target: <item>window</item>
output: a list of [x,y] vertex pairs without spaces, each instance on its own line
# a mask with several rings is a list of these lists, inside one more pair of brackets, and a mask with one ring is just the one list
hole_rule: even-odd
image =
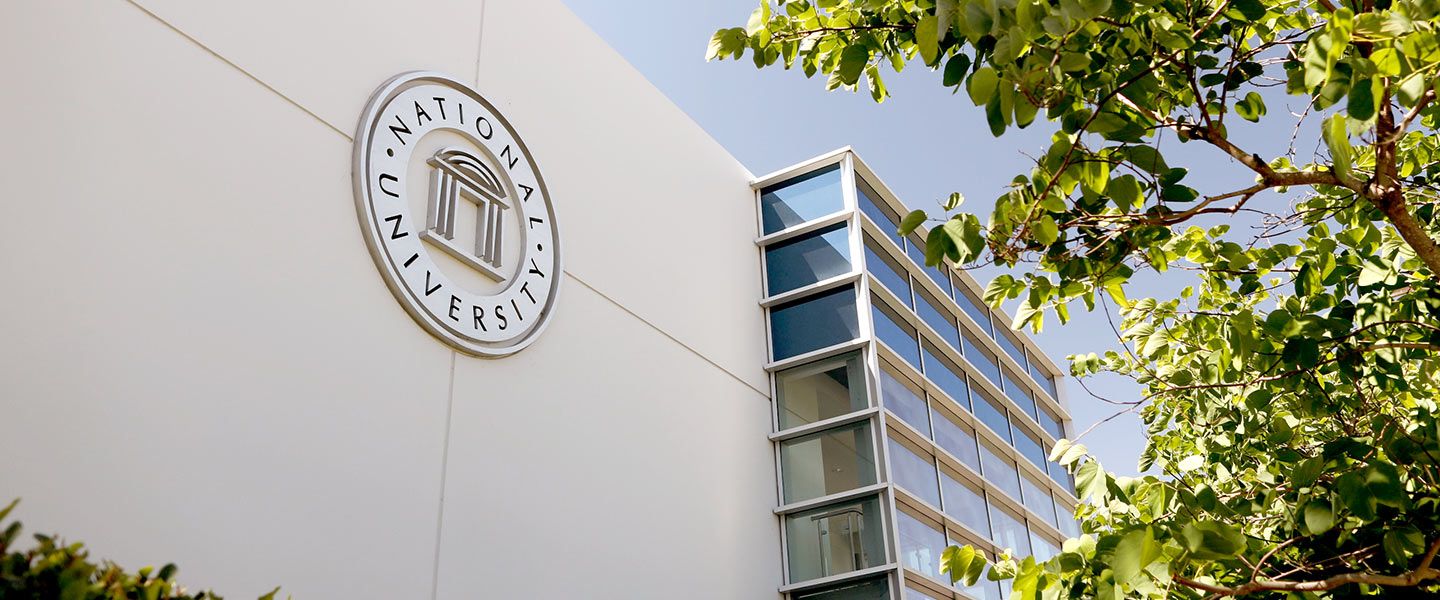
[[847,225],[843,222],[771,245],[765,251],[768,286],[768,294],[774,295],[795,289],[851,271],[849,231]]
[[928,409],[923,396],[912,387],[904,383],[887,369],[883,367],[880,372],[880,392],[883,405],[901,419],[928,437],[932,433],[928,419]]
[[936,507],[941,506],[936,468],[932,457],[920,455],[891,436],[888,443],[891,460],[891,468],[895,483],[918,498]]
[[1065,468],[1054,462],[1047,462],[1047,472],[1052,480],[1058,483],[1066,490],[1074,494],[1074,487],[1072,478]]
[[976,471],[980,472],[979,458],[974,431],[967,425],[960,424],[947,413],[937,408],[932,408],[932,418],[934,426],[934,440],[939,446]]
[[990,514],[994,541],[998,547],[1011,549],[1017,558],[1032,555],[1028,533],[1023,518],[1000,506],[991,505]]
[[979,444],[982,467],[982,473],[985,479],[1002,491],[1008,494],[1017,501],[1021,498],[1018,473],[1017,469],[1013,461],[1005,457],[1003,452],[984,442]]
[[979,420],[994,431],[1007,442],[1011,441],[1009,421],[1006,411],[980,387],[976,386],[972,391],[972,397],[973,411]]
[[955,319],[949,312],[940,307],[940,302],[922,290],[916,289],[917,300],[916,304],[917,312],[922,319],[941,336],[943,340],[957,350],[961,348],[959,333]]
[[774,359],[779,360],[795,356],[855,339],[859,334],[854,287],[847,286],[776,306],[771,309],[770,320]]
[[1052,399],[1058,399],[1058,394],[1054,378],[1047,373],[1039,364],[1040,361],[1031,353],[1029,363],[1029,371],[1032,378]]
[[1002,376],[1004,380],[1004,390],[1007,396],[1019,406],[1027,415],[1036,416],[1036,404],[1032,395],[1028,388],[1024,385],[1018,382],[1018,378],[1007,368],[1002,369]]
[[987,513],[987,504],[982,490],[977,486],[961,479],[952,477],[947,473],[942,473],[942,484],[945,502],[944,512],[952,518],[986,537],[991,536]]
[[865,247],[865,263],[866,269],[883,287],[897,296],[907,307],[911,305],[913,301],[911,294],[908,276],[903,269],[899,267],[887,256],[874,249],[871,242],[867,240]]
[[1058,527],[1057,516],[1053,499],[1045,483],[1034,479],[1027,475],[1023,475],[1021,480],[1024,496],[1024,506],[1038,515],[1049,524]]
[[961,276],[957,274],[953,274],[956,280],[953,285],[953,297],[962,310],[988,335],[993,336],[993,330],[989,311],[982,299],[970,291],[969,287],[959,280]]
[[968,386],[959,368],[949,361],[937,356],[927,344],[924,351],[925,365],[925,376],[962,408],[969,409],[968,392]]
[[841,492],[873,484],[877,481],[869,420],[786,441],[781,444],[781,465],[785,503],[792,503]]
[[861,212],[871,219],[899,248],[904,248],[904,243],[898,232],[899,224],[901,219],[891,211],[888,207],[884,207],[874,200],[878,195],[862,180],[857,180],[857,198]]
[[962,331],[963,353],[967,360],[971,363],[987,378],[998,387],[1000,383],[1000,376],[998,360],[994,353],[987,349],[967,331]]
[[777,402],[779,429],[784,430],[862,410],[868,406],[864,383],[862,360],[859,354],[855,353],[782,371],[777,374]]
[[943,290],[945,294],[949,295],[951,290],[948,273],[950,269],[942,262],[936,267],[926,267],[925,242],[917,234],[908,238],[907,254],[917,266]]
[[946,537],[943,532],[903,511],[898,511],[898,530],[900,542],[900,557],[903,565],[917,572],[940,580],[941,576],[939,569],[941,556],[946,546]]
[[919,371],[920,363],[918,343],[916,330],[908,324],[887,306],[877,299],[872,298],[872,311],[876,337]]
[[790,568],[790,582],[793,583],[850,572],[880,565],[886,562],[884,531],[881,520],[881,508],[876,496],[864,499],[829,505],[786,516],[787,551]]
[[1049,540],[1033,532],[1030,537],[1033,555],[1037,562],[1041,562],[1046,561],[1060,553],[1060,548]]
[[1022,348],[1022,344],[1009,327],[1006,326],[1002,323],[995,323],[995,330],[997,334],[995,337],[1001,348],[1015,360],[1020,365],[1022,369],[1025,369],[1027,364],[1025,353]]
[[1059,522],[1058,529],[1065,535],[1070,538],[1079,537],[1081,533],[1077,522],[1074,517],[1074,510],[1063,504],[1056,498],[1054,503]]
[[848,581],[819,588],[792,593],[792,597],[796,600],[889,600],[889,581],[888,574],[876,577],[864,579],[857,581]]
[[840,165],[836,164],[762,189],[761,194],[761,207],[764,232],[770,234],[842,210],[844,206],[840,177]]
[[1060,419],[1057,415],[1048,408],[1041,406],[1038,412],[1038,421],[1042,428],[1056,440],[1064,438],[1065,434],[1064,428]]
[[1014,446],[1019,453],[1042,471],[1047,470],[1047,453],[1037,438],[1030,432],[1017,424],[1013,427],[1014,437]]

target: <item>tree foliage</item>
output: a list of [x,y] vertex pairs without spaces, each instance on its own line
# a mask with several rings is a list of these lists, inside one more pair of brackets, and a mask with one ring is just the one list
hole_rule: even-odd
[[[1052,455],[1075,470],[1083,534],[1046,562],[1002,556],[988,573],[1012,581],[1015,598],[1075,598],[1244,596],[1299,597],[1440,593],[1440,425],[1436,418],[1440,365],[1440,247],[1436,244],[1440,126],[1440,0],[1048,0],[783,0],[763,4],[744,27],[719,30],[709,45],[709,58],[740,59],[826,76],[830,88],[866,88],[877,102],[888,96],[881,74],[919,61],[983,111],[993,135],[1039,122],[1055,132],[1029,172],[1017,175],[984,223],[971,214],[951,214],[926,233],[927,261],[1028,267],[1021,276],[1001,275],[987,286],[986,302],[1019,301],[1014,326],[1039,330],[1048,315],[1066,322],[1073,307],[1116,311],[1123,350],[1071,357],[1072,374],[1118,373],[1139,382],[1144,396],[1135,403],[1149,432],[1140,467],[1164,475],[1129,478],[1109,474],[1077,444],[1063,440]],[[1238,189],[1218,189],[1166,160],[1161,142],[1207,146],[1254,182]],[[1227,132],[1237,119],[1260,123],[1320,149],[1302,160],[1294,151],[1268,158],[1240,146]],[[1130,298],[1128,281],[1143,269],[1192,282],[1174,298]],[[991,560],[970,548],[950,548],[942,563],[953,579],[973,581]],[[1283,92],[1305,108],[1300,115],[1266,106]],[[926,215],[907,217],[907,228],[921,226]]]
[[[222,600],[211,592],[190,593],[173,581],[178,569],[171,563],[157,570],[147,566],[132,574],[108,561],[98,564],[92,562],[82,544],[76,543],[67,544],[53,536],[36,534],[34,546],[24,551],[13,548],[22,530],[21,523],[12,521],[6,525],[6,518],[17,504],[18,500],[0,509],[0,546],[0,599],[24,600]],[[273,600],[279,588],[259,598],[259,600]]]

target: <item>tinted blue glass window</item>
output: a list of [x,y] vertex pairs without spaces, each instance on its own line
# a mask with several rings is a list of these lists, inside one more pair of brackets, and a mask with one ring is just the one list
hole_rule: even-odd
[[1058,395],[1054,378],[1048,375],[1043,369],[1039,367],[1038,362],[1032,355],[1029,363],[1029,367],[1031,378],[1053,399],[1058,399]]
[[888,444],[891,460],[891,470],[897,485],[937,508],[940,504],[940,496],[936,468],[932,459],[915,453],[893,438],[888,438]]
[[940,411],[932,409],[932,418],[934,425],[934,441],[942,448],[976,471],[980,472],[979,457],[974,432],[966,425],[958,424]]
[[918,572],[937,579],[941,577],[939,569],[941,556],[946,546],[944,533],[902,511],[898,515],[897,527],[899,536],[901,561],[905,566]]
[[1028,388],[1019,382],[1012,372],[1008,369],[1004,369],[1002,375],[1004,379],[1004,390],[1007,396],[1023,409],[1026,413],[1035,418],[1037,411],[1035,402],[1031,393]]
[[878,301],[872,301],[872,310],[876,333],[879,340],[883,342],[919,371],[920,365],[918,342],[914,328],[904,323],[901,319],[894,315]]
[[1070,538],[1080,537],[1080,530],[1077,522],[1074,518],[1074,511],[1062,504],[1058,498],[1055,499],[1055,509],[1058,516],[1058,527],[1063,534]]
[[769,246],[765,251],[769,295],[775,295],[851,271],[849,248],[848,228],[844,222]]
[[780,360],[855,339],[859,334],[855,295],[853,287],[847,286],[776,306],[771,309],[771,332],[774,360]]
[[963,353],[967,360],[979,370],[985,377],[998,386],[1000,385],[1000,374],[998,360],[994,353],[983,347],[980,342],[967,332],[962,332]]
[[941,336],[943,340],[957,350],[961,349],[958,328],[953,316],[947,311],[941,309],[939,302],[923,291],[917,290],[917,299],[916,306],[917,312],[922,319]]
[[801,223],[840,211],[844,206],[840,175],[840,168],[837,164],[826,168],[762,189],[761,205],[764,230],[767,235]]
[[1011,356],[1023,369],[1028,364],[1020,342],[1011,330],[1002,323],[997,323],[995,327],[997,335],[995,337],[1002,350]]
[[1031,556],[1031,551],[1028,532],[1023,519],[1005,509],[996,506],[990,512],[994,534],[993,539],[998,547],[1012,549],[1016,557]]
[[1049,462],[1047,465],[1047,472],[1052,480],[1058,483],[1073,495],[1075,491],[1072,478],[1065,468],[1054,462]]
[[910,306],[912,301],[908,276],[902,271],[897,269],[889,259],[877,253],[868,242],[865,246],[865,262],[866,270],[884,287]]
[[956,520],[988,538],[991,534],[987,515],[987,505],[982,491],[970,483],[957,480],[944,473],[942,480],[945,501],[944,512]]
[[880,373],[880,392],[884,406],[919,431],[928,437],[931,433],[931,429],[928,419],[928,409],[924,398],[902,383],[893,375],[888,370],[882,369]]
[[934,384],[948,395],[963,408],[969,409],[968,401],[968,385],[958,369],[947,360],[940,358],[927,346],[924,350],[925,368],[925,374]]
[[1057,440],[1065,437],[1063,426],[1058,417],[1047,408],[1042,407],[1039,411],[1039,417],[1038,421],[1044,430]]
[[1031,433],[1020,427],[1016,426],[1014,430],[1014,446],[1018,452],[1037,467],[1043,471],[1047,469],[1046,462],[1047,454],[1040,442]]
[[897,247],[903,248],[904,244],[898,230],[900,219],[894,215],[886,208],[881,207],[873,198],[872,193],[864,183],[858,183],[857,188],[857,198],[860,210],[868,217],[895,243]]
[[1032,511],[1039,516],[1046,522],[1054,526],[1058,527],[1057,517],[1053,500],[1043,481],[1036,481],[1027,475],[1022,477],[1022,487],[1024,495],[1023,502],[1026,508]]
[[924,240],[913,237],[908,238],[907,254],[917,266],[941,288],[947,295],[951,293],[950,283],[948,274],[948,267],[944,267],[943,263],[939,268],[926,267]]
[[957,281],[953,286],[953,297],[962,310],[988,335],[994,336],[988,309],[980,298],[971,293],[966,286]]
[[972,391],[973,412],[981,422],[996,432],[1003,439],[1007,442],[1011,440],[1009,421],[1006,413],[999,403],[989,397],[987,393],[977,386]]
[[980,443],[980,451],[983,477],[1002,491],[1008,494],[1018,501],[1021,497],[1018,472],[1015,463],[1003,455],[1000,451],[986,443]]

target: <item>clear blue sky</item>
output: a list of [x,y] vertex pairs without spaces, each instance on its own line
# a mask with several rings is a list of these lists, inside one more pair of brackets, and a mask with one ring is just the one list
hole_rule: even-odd
[[[893,97],[877,106],[866,93],[825,92],[823,76],[807,80],[800,71],[757,70],[749,60],[705,63],[703,51],[716,28],[743,25],[756,4],[753,0],[565,0],[568,6],[757,176],[846,145],[853,146],[905,203],[914,208],[935,208],[935,202],[957,190],[968,198],[963,208],[985,218],[1012,177],[1032,167],[1026,154],[1039,155],[1048,144],[1051,125],[1039,120],[1027,130],[1011,130],[1000,140],[990,135],[982,109],[939,85],[939,75],[914,62],[901,74],[886,80]],[[1084,313],[1082,307],[1070,325],[1061,327],[1051,319],[1037,340],[1056,363],[1067,369],[1066,355],[1117,348],[1110,326],[1102,313]],[[1082,440],[1110,470],[1133,475],[1143,439],[1139,417],[1125,415],[1097,428]],[[1250,178],[1210,149],[1173,145],[1166,152],[1169,164],[1192,167],[1191,177],[1220,187],[1194,185],[1209,194],[1247,186]],[[1079,431],[1117,412],[1115,407],[1090,397],[1078,384],[1069,381],[1070,408]],[[1253,143],[1258,151],[1283,152],[1292,132],[1232,127],[1232,137]],[[1112,399],[1135,400],[1140,390],[1126,379],[1109,378],[1088,382],[1093,392]],[[1180,287],[1173,279],[1159,284],[1152,279],[1131,289],[1131,297],[1172,293]],[[1271,102],[1271,113],[1286,110],[1278,97]],[[1000,271],[978,272],[982,285]]]

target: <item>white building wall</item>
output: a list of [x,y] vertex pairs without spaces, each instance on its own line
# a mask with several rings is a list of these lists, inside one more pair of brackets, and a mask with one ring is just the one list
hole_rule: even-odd
[[[244,599],[280,585],[296,598],[773,598],[781,577],[766,380],[751,175],[555,0],[254,0],[221,3],[184,0],[16,0],[0,4],[0,69],[8,76],[0,107],[8,126],[0,152],[7,231],[0,239],[0,455],[0,499],[23,497],[18,516],[31,531],[61,532],[130,567],[176,561],[185,582]],[[364,245],[351,196],[350,137],[369,94],[394,73],[435,69],[469,80],[504,112],[536,156],[556,204],[567,266],[554,321],[535,345],[513,357],[492,362],[456,354],[414,323],[387,290]]]

